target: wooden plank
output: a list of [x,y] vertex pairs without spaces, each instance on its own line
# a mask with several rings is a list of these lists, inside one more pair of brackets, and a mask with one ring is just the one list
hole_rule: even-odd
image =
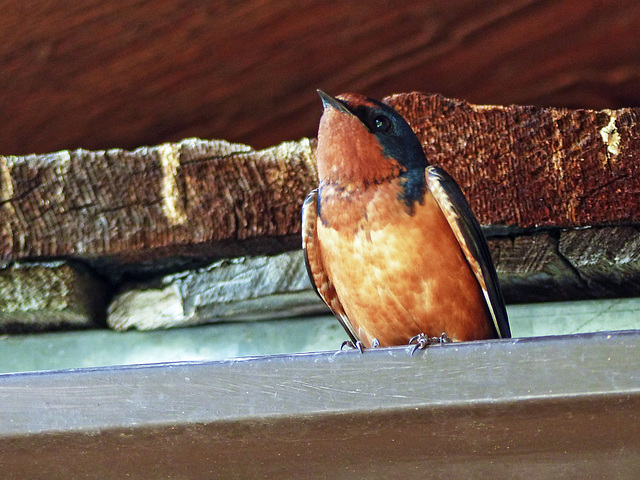
[[104,322],[107,299],[110,292],[107,286],[82,265],[63,261],[35,262],[19,262],[0,268],[0,331],[29,331],[56,328],[79,328],[96,327]]
[[467,478],[470,474],[487,478],[550,478],[561,474],[563,478],[636,478],[640,463],[640,380],[638,366],[640,332],[620,332],[521,340],[517,339],[434,346],[412,356],[406,348],[253,358],[214,363],[179,364],[0,376],[0,396],[3,406],[0,425],[0,463],[6,478],[47,477],[147,478],[151,477],[210,478],[362,478],[398,477],[407,478]]
[[[1,190],[0,217],[0,261],[10,261],[28,257],[52,257],[68,255],[90,259],[117,257],[123,262],[141,262],[182,255],[211,258],[242,255],[249,244],[253,253],[279,251],[292,246],[281,238],[299,232],[302,201],[315,182],[315,168],[308,139],[257,152],[247,146],[221,141],[205,141],[189,139],[179,143],[141,148],[132,152],[116,150],[93,152],[81,150],[26,157],[0,157]],[[167,265],[155,265],[160,270]]]
[[559,232],[546,232],[511,237],[490,238],[488,242],[499,277],[500,283],[505,299],[508,303],[521,303],[585,298],[589,298],[592,294],[572,265],[560,253],[558,249],[558,240]]
[[79,4],[41,4],[26,11],[21,0],[4,1],[0,26],[0,90],[3,94],[0,106],[0,154],[27,154],[79,148],[102,149],[121,147],[130,149],[189,137],[224,138],[263,148],[291,139],[315,135],[320,109],[314,88],[322,88],[333,94],[353,90],[379,98],[391,92],[428,91],[481,103],[608,108],[619,108],[640,104],[636,73],[640,47],[640,7],[632,0],[605,3],[595,0],[574,1],[506,0],[499,3],[468,0],[434,1],[419,5],[410,0],[371,4],[359,2],[334,3],[312,0],[303,4],[263,1],[210,3],[178,0],[124,0],[116,4],[106,0],[86,0]]
[[[82,262],[100,279],[107,279],[113,291],[134,290],[132,295],[124,291],[112,309],[110,323],[118,328],[185,325],[219,319],[260,318],[319,311],[309,288],[300,298],[283,291],[281,307],[255,292],[246,292],[221,309],[207,292],[202,272],[171,274],[203,267],[220,258],[267,255],[300,248],[300,209],[304,196],[317,185],[312,140],[305,139],[258,151],[245,145],[191,139],[132,151],[115,150],[92,152],[81,150],[21,157],[0,155],[0,263],[26,259],[68,258]],[[495,236],[491,243],[507,301],[516,302],[640,295],[637,232],[632,224],[640,222],[640,127],[637,123],[639,109],[595,111],[524,107],[479,106],[435,95],[415,94],[397,95],[388,99],[412,122],[432,162],[445,166],[460,183],[477,215]],[[616,255],[617,240],[612,239],[609,258],[594,254],[594,260],[584,259],[581,251],[598,252],[599,237],[623,235],[626,254]],[[197,297],[207,300],[192,308],[182,286],[185,274],[201,285]],[[143,298],[163,301],[162,311],[145,311],[146,305],[137,300]],[[128,317],[135,306],[146,319]],[[59,322],[56,318],[44,318],[41,327]]]
[[[112,259],[137,263],[168,257],[216,258],[243,254],[276,253],[300,244],[292,238],[299,234],[301,202],[317,183],[312,141],[302,140],[259,151],[245,145],[191,139],[176,143],[143,148],[130,152],[118,150],[91,152],[82,150],[27,157],[0,156],[0,261],[12,261],[29,257],[53,257],[65,255],[101,260],[103,268]],[[523,228],[577,227],[640,222],[640,126],[636,123],[640,110],[595,111],[478,106],[438,96],[414,94],[395,96],[389,99],[413,124],[433,164],[442,165],[459,181],[481,223],[506,228],[505,233],[521,234]]]
[[302,251],[298,250],[269,257],[244,257],[218,261],[204,268],[168,275],[151,281],[130,283],[114,297],[107,312],[107,322],[110,327],[119,330],[133,328],[144,330],[199,324],[216,321],[273,319],[329,312],[328,308],[319,298],[311,285],[305,266]]
[[[131,282],[116,295],[107,312],[107,324],[116,329],[136,328],[144,330],[197,324],[215,321],[268,319],[327,312],[326,306],[317,296],[309,283],[302,252],[298,250],[269,257],[246,257],[217,262],[207,267],[155,278],[149,281]],[[505,299],[509,304],[551,301],[640,296],[640,235],[635,227],[603,227],[587,229],[543,231],[511,237],[500,236],[490,237],[488,242],[497,270]]]
[[575,268],[584,282],[584,286],[596,296],[624,296],[637,295],[640,291],[640,239],[638,227],[628,226],[619,226],[600,229],[592,229],[563,232],[559,242],[559,251]]
[[[209,266],[125,284],[112,300],[106,313],[107,325],[120,330],[134,328],[144,330],[232,320],[260,320],[321,313],[328,311],[309,285],[301,250],[268,257],[243,257],[215,262]],[[633,227],[606,227],[577,230],[549,231],[513,237],[492,237],[489,243],[507,303],[514,303],[640,296],[640,267],[637,229]],[[55,327],[62,323],[86,326],[104,318],[105,285],[87,273],[86,269],[77,272],[71,266],[58,262],[55,269],[43,263],[26,263],[19,267],[7,267],[0,272],[0,281],[5,284],[0,323],[0,331],[20,331]],[[57,277],[58,281],[45,281],[55,270],[73,275],[67,280],[67,276]],[[43,306],[34,311],[34,304]]]
[[640,215],[636,208],[640,200],[640,130],[637,124],[640,110],[629,109],[595,111],[540,108],[521,106],[479,106],[435,95],[415,93],[395,95],[388,100],[410,123],[421,139],[427,156],[432,163],[443,166],[459,183],[481,223],[500,225],[516,225],[521,227],[562,226],[570,227],[622,222],[639,222]]

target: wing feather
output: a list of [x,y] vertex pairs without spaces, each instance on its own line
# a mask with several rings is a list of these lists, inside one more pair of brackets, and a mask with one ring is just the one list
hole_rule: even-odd
[[302,246],[307,270],[312,284],[316,292],[320,297],[328,306],[332,312],[338,319],[354,344],[359,341],[354,329],[345,312],[332,283],[324,268],[319,244],[317,234],[318,190],[314,189],[307,197],[303,205],[302,214]]
[[486,240],[473,213],[457,183],[443,170],[437,167],[431,166],[426,169],[426,179],[428,187],[446,217],[477,280],[483,293],[489,311],[493,320],[495,329],[500,338],[510,338],[511,334],[506,309],[497,276]]

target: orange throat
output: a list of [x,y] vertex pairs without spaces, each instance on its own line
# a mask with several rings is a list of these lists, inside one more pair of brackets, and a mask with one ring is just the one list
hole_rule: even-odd
[[318,175],[321,182],[341,185],[346,188],[350,184],[371,184],[398,176],[405,169],[397,161],[384,155],[382,147],[377,140],[355,116],[349,116],[332,109],[327,109],[321,118],[318,135],[318,144],[316,152]]

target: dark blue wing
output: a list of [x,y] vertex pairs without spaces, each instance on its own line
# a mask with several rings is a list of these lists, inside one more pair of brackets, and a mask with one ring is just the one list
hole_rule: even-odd
[[426,169],[426,180],[428,187],[447,219],[475,275],[482,290],[497,333],[500,338],[510,338],[511,334],[506,309],[497,276],[486,240],[473,213],[457,183],[443,170],[437,167],[431,166]]

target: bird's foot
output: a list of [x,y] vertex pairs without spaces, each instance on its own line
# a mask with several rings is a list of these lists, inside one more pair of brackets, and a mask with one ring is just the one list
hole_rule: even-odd
[[345,340],[341,345],[340,350],[344,350],[344,347],[348,347],[352,349],[356,349],[360,351],[360,353],[363,353],[365,348],[362,342],[358,341],[354,342],[350,340]]
[[412,356],[417,349],[423,350],[429,346],[436,344],[452,343],[452,339],[445,333],[443,333],[438,337],[428,337],[423,333],[419,333],[421,334],[416,335],[409,340],[409,345],[414,345],[411,351]]
[[[363,353],[365,348],[362,342],[358,341],[354,342],[350,340],[349,340],[342,342],[340,350],[343,350],[345,346],[348,346],[349,348],[356,349],[360,351],[360,353]],[[377,338],[374,338],[371,343],[371,348],[377,348],[381,345]]]

